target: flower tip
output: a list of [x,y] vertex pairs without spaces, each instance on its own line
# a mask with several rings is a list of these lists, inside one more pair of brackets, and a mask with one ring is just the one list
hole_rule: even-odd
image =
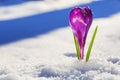
[[90,7],[89,6],[85,6],[84,9],[90,9]]

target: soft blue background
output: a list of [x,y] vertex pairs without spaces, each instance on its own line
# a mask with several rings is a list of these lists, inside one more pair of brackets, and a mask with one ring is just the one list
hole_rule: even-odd
[[[69,13],[73,7],[69,7],[71,8],[67,8],[60,10],[53,11],[41,14],[31,16],[27,17],[20,18],[3,21],[0,21],[0,45],[2,45],[16,41],[23,39],[29,38],[44,34],[50,31],[60,28],[65,27],[69,25],[68,19]],[[120,12],[120,0],[103,0],[101,1],[97,1],[97,2],[95,1],[89,4],[81,5],[76,5],[79,7],[88,6],[92,9],[94,16],[94,18],[104,18],[108,17],[112,15]],[[20,4],[28,1],[26,0],[23,1],[19,0],[11,0],[7,2],[3,1],[5,2],[0,2],[0,7],[3,6],[8,6]]]

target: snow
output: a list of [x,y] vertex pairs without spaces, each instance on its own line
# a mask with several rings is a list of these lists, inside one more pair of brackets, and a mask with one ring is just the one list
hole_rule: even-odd
[[[57,23],[65,18],[61,19],[56,16],[56,19],[54,16],[55,21],[54,25],[59,27],[52,28],[53,24],[52,22],[47,22],[47,26],[47,27],[46,27],[42,29],[37,28],[40,26],[44,27],[46,25],[42,25],[42,23],[38,22],[36,24],[41,23],[36,27],[34,26],[36,21],[38,20],[42,21],[41,19],[36,19],[36,17],[41,18],[43,18],[43,19],[43,23],[48,20],[44,20],[44,18],[48,17],[46,13],[54,14],[59,15],[60,10],[64,11],[65,13],[64,9],[68,11],[67,8],[73,7],[77,5],[90,4],[96,3],[96,1],[88,0],[87,1],[83,0],[75,0],[71,2],[68,2],[64,0],[55,0],[29,1],[25,1],[21,2],[21,0],[16,1],[15,4],[8,4],[10,5],[6,4],[11,2],[8,1],[9,2],[4,2],[4,5],[0,5],[0,38],[1,36],[0,43],[0,80],[119,80],[120,78],[120,52],[119,54],[120,46],[120,31],[119,33],[120,28],[119,26],[120,16],[119,0],[117,0],[113,1],[113,6],[115,2],[116,3],[118,3],[112,8],[116,10],[115,11],[114,13],[109,14],[109,16],[99,17],[101,16],[96,16],[90,29],[85,48],[87,49],[90,39],[94,29],[97,24],[99,25],[98,31],[93,48],[90,59],[90,61],[86,63],[83,59],[82,61],[77,60],[76,53],[71,30],[69,25],[65,24],[61,25],[57,25],[63,23],[64,21],[59,23]],[[37,32],[37,29],[41,31],[47,29],[49,27],[53,29],[49,29],[44,32]],[[104,1],[108,1],[108,5],[112,5],[111,0],[109,3],[109,0]],[[40,15],[43,14],[42,16],[46,16],[47,17],[34,16],[36,15]],[[29,23],[30,20],[31,22],[31,17],[33,22],[34,23]],[[53,18],[49,17],[48,21],[49,21]],[[53,11],[58,11],[58,13],[56,13]],[[57,5],[56,6],[57,3],[62,3]],[[96,11],[95,10],[93,7],[93,11]],[[5,15],[4,11],[7,12]],[[29,26],[26,28],[23,27]],[[57,18],[59,19],[61,20],[57,20]],[[32,28],[30,29],[26,29],[28,28]],[[52,5],[48,4],[51,3]],[[116,6],[118,7],[117,10]]]
[[[1,7],[0,8],[0,15],[2,15],[0,19],[1,20],[15,19],[16,18],[24,17],[37,14],[51,11],[58,10],[70,7],[74,5],[89,3],[93,0],[91,0],[83,1],[85,0],[78,1],[80,0],[68,1],[70,2],[63,0],[37,0],[39,1],[31,0],[32,1],[28,0],[29,1],[25,0],[18,0],[14,1],[8,0],[9,1],[0,2]],[[6,5],[8,6],[3,6]],[[17,4],[18,3],[20,4]],[[18,5],[15,5],[16,4]],[[12,6],[9,6],[10,5]]]

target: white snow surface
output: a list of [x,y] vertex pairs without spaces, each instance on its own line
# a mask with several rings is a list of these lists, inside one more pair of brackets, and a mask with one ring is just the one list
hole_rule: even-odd
[[[54,30],[42,35],[21,40],[0,46],[0,80],[119,80],[120,78],[120,29],[119,25],[120,17],[120,13],[116,13],[116,14],[103,18],[98,18],[94,19],[93,23],[90,28],[88,38],[87,38],[85,50],[87,49],[90,39],[94,29],[97,24],[99,25],[98,31],[93,48],[90,59],[87,63],[83,60],[81,61],[77,60],[75,48],[72,33],[70,26]],[[38,2],[34,2],[32,1],[21,4],[9,6],[4,6],[0,7],[0,20],[8,20],[32,15],[45,12],[47,11],[56,10],[72,6],[79,4],[85,4],[83,3],[93,2],[90,0],[76,0],[69,2],[66,1],[68,0],[43,0],[45,1]],[[10,12],[9,14],[5,14],[4,11],[6,11]],[[56,4],[56,3],[62,3],[57,5]],[[54,4],[52,5],[48,4],[50,3]],[[18,10],[20,11],[18,14]]]

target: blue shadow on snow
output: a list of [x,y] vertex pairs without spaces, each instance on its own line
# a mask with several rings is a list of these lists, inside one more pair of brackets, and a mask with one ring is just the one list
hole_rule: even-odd
[[[6,44],[12,42],[17,41],[23,39],[34,37],[48,32],[56,29],[64,27],[69,25],[68,22],[68,16],[70,11],[73,7],[69,8],[60,10],[53,11],[45,13],[32,16],[21,18],[11,20],[1,21],[0,22],[0,45]],[[94,13],[94,18],[98,18],[107,17],[111,15],[119,12],[120,10],[120,1],[116,0],[103,0],[105,1],[100,1],[89,3],[90,4],[80,5],[81,6],[90,6],[90,7]]]

